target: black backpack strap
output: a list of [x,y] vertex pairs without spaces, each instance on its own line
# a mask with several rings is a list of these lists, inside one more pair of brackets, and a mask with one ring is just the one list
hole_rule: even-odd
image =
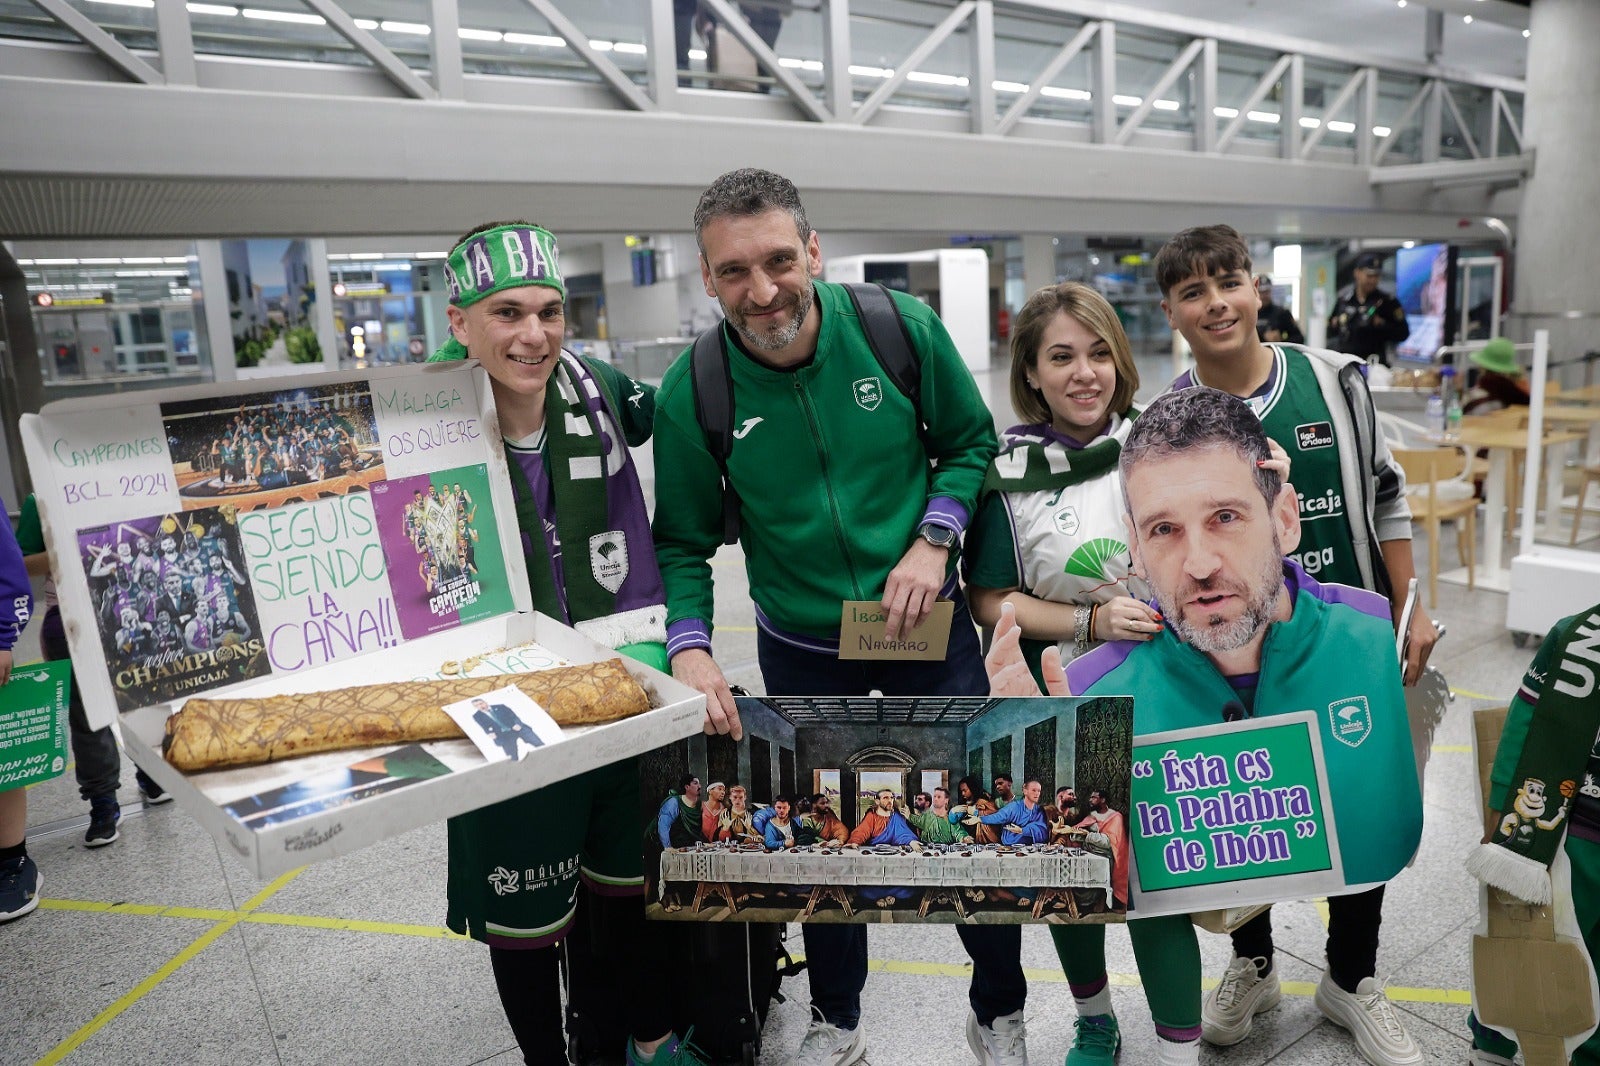
[[844,286],[854,306],[874,356],[897,390],[911,402],[921,436],[926,437],[927,426],[923,416],[920,391],[921,383],[920,365],[902,316],[885,286],[874,283],[848,283]]
[[733,386],[720,323],[700,333],[691,351],[691,374],[696,415],[711,455],[719,467],[722,485],[722,514],[724,543],[731,544],[738,542],[740,527],[740,501],[729,476],[728,461],[734,442]]

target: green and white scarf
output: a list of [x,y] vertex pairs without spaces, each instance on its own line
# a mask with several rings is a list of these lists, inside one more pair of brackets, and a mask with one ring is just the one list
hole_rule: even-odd
[[1516,791],[1489,843],[1480,845],[1467,859],[1467,871],[1482,881],[1535,904],[1550,904],[1552,893],[1549,870],[1568,830],[1568,815],[1597,736],[1596,672],[1600,667],[1600,609],[1579,613],[1558,635],[1548,676],[1539,693],[1519,693],[1519,698],[1537,700],[1512,781]]
[[[1029,492],[1053,490],[1089,481],[1115,469],[1120,457],[1121,442],[1110,433],[1079,449],[1068,449],[1051,443],[1038,425],[1018,425],[1007,430],[1002,439],[1000,453],[990,465],[980,490],[980,497],[992,492]],[[1131,407],[1124,417],[1130,421],[1137,417],[1137,410]]]

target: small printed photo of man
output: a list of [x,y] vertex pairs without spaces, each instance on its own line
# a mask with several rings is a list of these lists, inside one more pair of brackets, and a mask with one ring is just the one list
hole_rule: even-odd
[[448,705],[444,709],[481,751],[488,761],[521,760],[527,753],[560,739],[561,729],[539,705],[513,685]]

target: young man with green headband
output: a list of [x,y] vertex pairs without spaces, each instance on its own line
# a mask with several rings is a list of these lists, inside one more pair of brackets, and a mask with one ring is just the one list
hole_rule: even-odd
[[[648,511],[628,447],[650,438],[655,393],[606,365],[563,352],[565,290],[554,235],[524,221],[479,225],[459,241],[445,264],[452,338],[432,360],[476,358],[489,374],[512,484],[533,606],[604,644],[665,670],[665,593],[652,549]],[[608,995],[628,1013],[627,1063],[694,1064],[703,1061],[672,1033],[667,1002],[657,993],[671,978],[652,970],[667,954],[640,948],[650,932],[645,921],[640,841],[615,827],[636,821],[639,788],[637,762],[632,758],[449,820],[448,926],[487,943],[503,1005],[527,1063],[566,1062],[559,971],[560,943],[573,926],[579,884],[588,892],[597,930],[598,966],[584,969],[605,974]]]

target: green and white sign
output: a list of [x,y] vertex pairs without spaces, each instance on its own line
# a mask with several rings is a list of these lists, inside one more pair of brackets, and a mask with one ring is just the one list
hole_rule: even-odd
[[1134,908],[1140,916],[1191,912],[1335,893],[1344,887],[1337,834],[1316,715],[1305,712],[1135,737],[1131,794],[1133,811]]
[[71,682],[70,661],[62,660],[14,668],[8,683],[0,687],[0,792],[23,787],[58,776],[65,771],[68,753],[68,699]]

